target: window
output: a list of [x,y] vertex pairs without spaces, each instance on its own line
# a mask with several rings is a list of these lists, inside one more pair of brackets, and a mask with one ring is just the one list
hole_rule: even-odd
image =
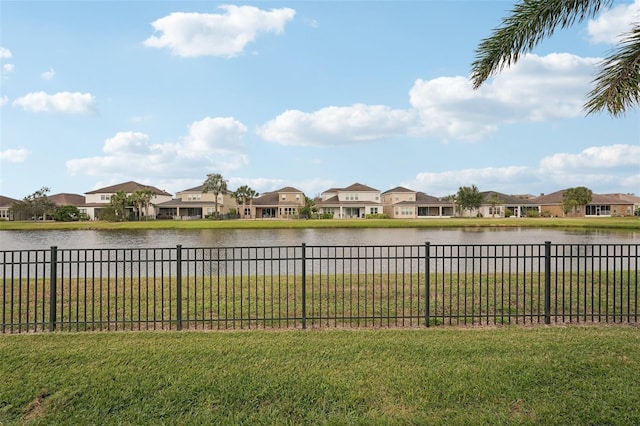
[[292,207],[288,207],[284,208],[284,215],[287,216],[291,216],[296,214],[296,209]]
[[286,201],[286,195],[282,195],[282,201]]
[[101,194],[101,200],[104,201],[110,201],[111,194]]
[[296,199],[297,201],[300,200],[300,195],[298,194],[296,194]]
[[371,207],[370,209],[370,213],[373,214],[378,214],[378,207]]

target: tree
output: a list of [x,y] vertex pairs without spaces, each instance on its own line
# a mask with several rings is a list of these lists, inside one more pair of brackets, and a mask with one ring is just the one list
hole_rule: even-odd
[[317,211],[317,207],[315,205],[315,200],[312,198],[305,196],[305,206],[300,209],[300,215],[301,217],[305,217],[308,219],[316,216]]
[[12,210],[17,217],[40,219],[46,219],[47,215],[53,213],[56,207],[55,203],[54,203],[48,199],[47,194],[50,191],[48,187],[42,187],[41,189],[36,191],[32,194],[25,197],[22,201],[14,202],[12,205]]
[[77,221],[80,219],[80,212],[78,208],[74,206],[70,205],[65,205],[57,208],[53,214],[54,221],[60,221],[64,222]]
[[155,191],[151,189],[147,188],[137,190],[132,193],[129,198],[131,203],[135,208],[138,214],[138,220],[141,220],[142,213],[144,207],[144,216],[147,217],[150,200],[157,195]]
[[496,205],[500,204],[504,203],[503,202],[499,196],[494,192],[492,192],[490,197],[488,197],[487,201],[491,206],[491,213],[492,217],[496,217],[495,216]]
[[472,185],[471,187],[460,187],[456,195],[456,202],[462,210],[469,210],[470,215],[471,210],[479,208],[483,201],[483,197],[476,186]]
[[571,188],[565,190],[563,193],[563,199],[562,203],[563,211],[565,215],[575,210],[579,206],[585,206],[591,201],[592,197],[592,191],[584,186],[579,187]]
[[[563,29],[594,16],[604,8],[611,8],[614,0],[522,0],[516,4],[508,17],[504,19],[501,26],[494,30],[491,36],[481,41],[476,51],[476,56],[472,66],[472,81],[474,89],[478,88],[491,76],[516,63],[522,54],[530,51],[545,38],[552,35],[558,26]],[[588,115],[606,109],[613,117],[622,115],[629,107],[640,104],[640,20],[634,16],[631,31],[624,34],[619,44],[602,62],[599,70],[593,82],[595,86],[588,95],[584,107]]]
[[218,208],[218,194],[227,192],[227,181],[223,178],[221,174],[216,173],[214,174],[208,174],[206,179],[203,184],[202,192],[206,193],[210,192],[214,194],[214,199],[215,213],[216,219],[219,215]]
[[129,198],[124,191],[119,191],[111,195],[110,201],[110,205],[113,209],[115,215],[116,221],[123,221],[127,219],[126,214],[126,209],[129,204]]
[[245,208],[247,201],[251,206],[251,200],[259,196],[259,193],[247,186],[248,185],[243,185],[236,190],[233,194],[237,201],[240,201],[242,208],[242,217],[246,216],[245,215]]

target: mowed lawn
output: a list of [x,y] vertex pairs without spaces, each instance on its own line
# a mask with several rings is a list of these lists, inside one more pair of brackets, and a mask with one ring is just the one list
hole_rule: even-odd
[[421,424],[512,424],[575,425],[594,424],[629,425],[640,424],[640,327],[626,325],[596,326],[483,327],[475,328],[300,331],[55,333],[0,335],[0,424]]

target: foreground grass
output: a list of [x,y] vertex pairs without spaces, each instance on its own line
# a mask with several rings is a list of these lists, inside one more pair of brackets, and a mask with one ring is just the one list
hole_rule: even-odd
[[548,228],[581,229],[640,230],[640,217],[603,217],[601,218],[441,218],[419,219],[351,219],[309,220],[203,220],[180,221],[168,220],[133,222],[107,222],[99,221],[77,222],[0,221],[0,230],[51,230],[116,229],[129,230],[138,229],[280,229],[303,228],[448,228],[471,227],[523,227]]
[[640,424],[640,350],[640,330],[629,326],[507,328],[500,328],[284,332],[164,332],[45,334],[0,336],[0,424],[384,424]]

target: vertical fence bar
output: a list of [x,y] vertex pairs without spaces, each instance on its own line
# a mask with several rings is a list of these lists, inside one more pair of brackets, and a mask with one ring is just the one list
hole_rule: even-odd
[[57,246],[52,246],[50,250],[51,250],[50,266],[50,306],[49,331],[55,331],[56,327],[56,321],[57,315],[56,311],[57,303]]
[[177,330],[182,330],[182,245],[177,245],[176,248],[176,324]]
[[302,328],[306,330],[306,243],[302,243],[301,247],[302,253],[301,252],[302,264],[302,286],[301,290],[302,318]]
[[426,242],[425,245],[425,326],[430,328],[430,242]]
[[551,241],[545,241],[545,269],[544,273],[545,285],[544,306],[545,314],[545,324],[551,324],[551,314],[550,310],[551,306]]

